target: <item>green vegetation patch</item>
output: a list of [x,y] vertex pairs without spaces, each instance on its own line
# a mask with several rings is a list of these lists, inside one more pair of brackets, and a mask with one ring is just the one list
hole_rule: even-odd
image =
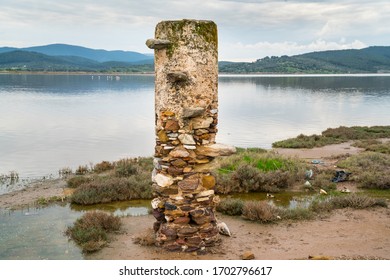
[[231,198],[223,199],[216,210],[226,215],[236,216],[240,216],[245,219],[261,223],[268,223],[275,222],[279,220],[308,220],[320,215],[326,214],[334,210],[339,209],[346,208],[363,209],[375,207],[388,207],[387,201],[383,198],[376,198],[363,194],[348,194],[337,193],[327,196],[318,195],[311,198],[305,203],[296,207],[279,207],[275,205],[270,201],[266,200],[253,200],[245,201],[241,199],[233,199]]
[[[152,198],[151,179],[151,175],[153,167],[152,158],[143,158],[123,159],[111,164],[105,164],[99,168],[97,172],[99,173],[103,170],[109,173],[83,175],[74,177],[67,180],[68,186],[76,189],[70,198],[72,203],[87,205],[117,201],[121,201],[135,199],[148,199]],[[91,169],[96,170],[96,167]]]
[[390,154],[390,141],[385,142],[383,143],[380,141],[376,139],[369,139],[367,140],[362,140],[356,141],[353,145],[353,146],[365,149],[367,151],[378,152],[376,153]]
[[306,165],[302,160],[285,157],[272,152],[268,152],[261,149],[238,149],[238,152],[234,155],[220,159],[219,164],[215,173],[217,180],[217,192],[225,194],[231,193],[263,191],[264,192],[277,192],[292,185],[296,182],[304,179],[304,175]]
[[349,208],[360,209],[364,209],[374,207],[388,207],[386,200],[382,198],[374,198],[364,194],[358,194],[354,193],[352,194],[347,194],[334,196],[330,196],[325,199],[320,200],[318,199],[316,200],[310,205],[310,209],[315,212],[321,213],[325,212],[329,212],[336,209]]
[[239,216],[242,214],[242,210],[244,205],[244,201],[242,199],[226,198],[228,199],[224,199],[217,205],[216,210],[226,215],[233,216]]
[[93,252],[99,250],[109,242],[108,234],[112,232],[118,232],[122,224],[119,217],[115,217],[104,212],[98,211],[94,211],[92,212],[88,212],[81,217],[82,218],[77,219],[73,226],[68,227],[65,233],[72,239],[82,248],[85,253]]
[[274,142],[272,145],[275,148],[307,148],[320,147],[325,146],[331,144],[336,144],[346,142],[350,140],[375,139],[382,138],[390,138],[390,126],[374,126],[370,127],[364,126],[357,126],[349,127],[341,126],[337,128],[328,128],[327,130],[323,131],[321,135],[312,135],[308,136],[301,134],[295,138]]
[[360,154],[354,155],[337,163],[338,167],[344,168],[349,170],[352,174],[352,180],[356,181],[361,188],[374,189],[390,189],[390,155],[386,154],[371,152],[365,152]]

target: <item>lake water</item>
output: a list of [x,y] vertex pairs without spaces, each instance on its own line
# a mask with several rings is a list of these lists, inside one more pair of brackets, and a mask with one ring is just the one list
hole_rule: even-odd
[[[31,178],[58,174],[59,169],[66,167],[74,169],[81,165],[99,162],[103,160],[113,161],[124,157],[151,156],[154,150],[154,75],[131,75],[114,77],[105,75],[21,75],[0,74],[0,174],[7,174],[15,169],[22,178]],[[390,75],[346,75],[328,76],[324,75],[248,76],[220,76],[219,83],[219,120],[217,141],[241,147],[257,147],[270,148],[273,142],[295,136],[301,133],[308,134],[319,133],[329,127],[360,125],[390,125]],[[0,193],[9,192],[3,187]]]

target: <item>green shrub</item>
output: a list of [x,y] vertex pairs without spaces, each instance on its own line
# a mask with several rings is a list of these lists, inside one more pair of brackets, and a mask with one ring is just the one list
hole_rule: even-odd
[[69,178],[67,181],[67,187],[72,188],[76,188],[83,184],[90,182],[93,179],[83,176],[74,176],[76,177]]
[[277,192],[290,186],[303,179],[304,177],[305,164],[301,160],[288,158],[271,152],[265,152],[262,150],[252,149],[242,150],[234,155],[220,159],[215,176],[217,177],[217,192],[225,194],[237,192]]
[[362,127],[357,126],[349,127],[341,126],[337,128],[328,128],[327,130],[323,131],[321,135],[314,135],[308,136],[301,134],[297,137],[275,142],[271,145],[276,148],[307,148],[320,147],[325,146],[331,144],[336,144],[344,142],[351,140],[364,139],[390,138],[390,126],[384,126]]
[[390,141],[389,141],[382,143],[381,141],[374,139],[367,139],[369,140],[365,140],[357,141],[352,145],[360,148],[364,148],[367,151],[369,151],[381,153],[386,154],[390,154]]
[[224,199],[220,202],[216,208],[217,211],[227,215],[234,216],[238,216],[242,214],[242,210],[244,205],[244,201],[240,199],[226,198],[228,199]]
[[352,179],[356,181],[361,188],[374,189],[390,189],[390,155],[372,152],[365,152],[350,157],[338,163],[339,167],[348,169],[352,174]]
[[151,179],[148,173],[147,178],[145,174],[142,176],[132,176],[127,178],[109,177],[96,178],[96,179],[90,182],[83,184],[77,188],[70,198],[72,203],[87,205],[102,203],[106,203],[114,201],[121,201],[135,199],[148,199],[152,198]]
[[66,233],[69,237],[75,241],[78,245],[82,247],[84,252],[91,252],[96,251],[100,249],[107,244],[108,240],[108,233],[118,231],[121,226],[121,222],[119,217],[115,217],[106,213],[98,211],[94,211],[92,212],[88,212],[81,217],[82,218],[77,219],[73,226],[67,228]]

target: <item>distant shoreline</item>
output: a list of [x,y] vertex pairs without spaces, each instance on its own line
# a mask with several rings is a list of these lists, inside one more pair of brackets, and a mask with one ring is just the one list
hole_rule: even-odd
[[118,76],[133,75],[154,75],[154,72],[136,72],[132,73],[120,72],[102,72],[96,73],[98,72],[78,71],[71,72],[63,71],[0,71],[0,75],[3,74],[9,74],[38,75],[91,75],[95,76],[104,75]]
[[[125,72],[99,72],[77,71],[68,72],[66,71],[0,71],[0,75],[4,74],[27,75],[81,75],[102,76],[106,75],[115,76],[121,76],[144,75],[155,75],[155,72],[131,72],[133,73]],[[221,72],[217,75],[222,76],[278,76],[311,76],[315,77],[326,76],[384,76],[390,76],[390,73],[332,73],[289,73],[267,72],[257,72],[239,73],[235,73]]]

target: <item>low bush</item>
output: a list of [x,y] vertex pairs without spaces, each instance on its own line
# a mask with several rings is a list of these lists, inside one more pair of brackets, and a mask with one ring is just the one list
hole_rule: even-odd
[[337,128],[329,128],[321,133],[323,137],[331,138],[348,140],[367,139],[374,139],[385,138],[390,137],[390,126],[374,126],[370,127],[364,126],[355,126],[349,127],[341,126]]
[[106,203],[114,201],[121,201],[135,199],[148,199],[152,198],[152,191],[151,187],[152,183],[150,174],[140,174],[137,176],[133,176],[125,178],[111,177],[102,177],[81,185],[77,188],[70,198],[72,203],[87,205],[102,203]]
[[244,205],[244,201],[240,199],[228,198],[227,199],[223,199],[217,206],[216,209],[217,211],[227,215],[234,216],[238,216],[242,214],[243,207]]
[[260,149],[241,149],[237,154],[221,159],[215,173],[218,182],[216,192],[224,194],[239,192],[277,192],[290,186],[299,180],[303,180],[304,176],[305,165],[302,161],[281,156],[272,152],[266,152]]
[[88,173],[89,171],[88,166],[86,165],[83,166],[81,165],[76,169],[75,174],[78,175],[84,175]]
[[378,198],[373,198],[366,195],[360,194],[343,194],[345,195],[331,196],[326,198],[322,200],[316,200],[311,204],[310,209],[315,212],[320,213],[329,212],[335,209],[349,208],[360,209],[375,207],[387,207],[387,203],[384,199]]
[[77,219],[73,226],[68,227],[65,233],[72,239],[82,248],[84,252],[93,252],[98,250],[105,246],[109,240],[108,233],[115,232],[119,230],[121,226],[121,222],[119,217],[115,217],[106,213],[98,211],[94,211],[92,212],[88,212],[81,217],[82,218]]
[[277,207],[265,201],[247,201],[244,205],[242,211],[242,218],[263,223],[267,223],[272,222],[278,219],[279,212]]
[[378,206],[383,207],[387,207],[387,202],[383,199],[379,199],[370,197],[365,195],[353,194],[349,194],[347,195],[339,196],[331,198],[331,204],[332,204],[334,208],[346,208],[348,207],[357,209],[361,209],[373,207]]
[[285,140],[279,141],[273,143],[273,147],[278,148],[307,148],[320,147],[325,146],[331,144],[337,144],[351,140],[366,139],[390,138],[390,126],[381,126],[365,127],[357,126],[349,127],[341,126],[337,128],[329,128],[323,131],[321,135],[315,135],[307,136],[302,134],[296,137]]
[[369,151],[386,154],[390,154],[390,141],[389,141],[382,143],[381,141],[374,139],[368,139],[370,140],[365,140],[357,141],[352,145],[360,148],[364,148],[367,151]]
[[82,176],[75,176],[68,179],[67,180],[67,187],[72,188],[77,188],[81,185],[90,182],[92,179],[88,177]]
[[122,177],[128,177],[128,176],[140,174],[146,172],[151,173],[153,169],[153,159],[150,157],[141,157],[137,158],[132,158],[122,159],[116,162],[115,165],[115,172],[117,176]]
[[314,188],[319,189],[323,189],[328,192],[331,190],[335,190],[336,188],[336,183],[335,183],[331,181],[334,176],[335,176],[335,172],[333,170],[329,170],[328,169],[324,170],[318,171],[318,173],[316,174],[311,182],[311,184]]
[[344,160],[340,161],[337,165],[342,168],[348,169],[348,171],[352,172],[352,177],[351,179],[357,182],[359,187],[363,188],[372,189],[390,189],[390,155],[372,152],[364,152],[350,157]]
[[151,175],[153,167],[152,158],[145,158],[123,159],[113,163],[103,162],[95,166],[94,170],[98,167],[99,172],[108,171],[108,168],[114,168],[115,171],[97,175],[77,176],[68,180],[68,186],[71,187],[77,188],[70,198],[72,203],[87,205],[94,204],[135,199],[148,199],[152,198],[152,188]]
[[113,169],[115,165],[107,161],[103,161],[93,166],[93,172],[100,173]]

